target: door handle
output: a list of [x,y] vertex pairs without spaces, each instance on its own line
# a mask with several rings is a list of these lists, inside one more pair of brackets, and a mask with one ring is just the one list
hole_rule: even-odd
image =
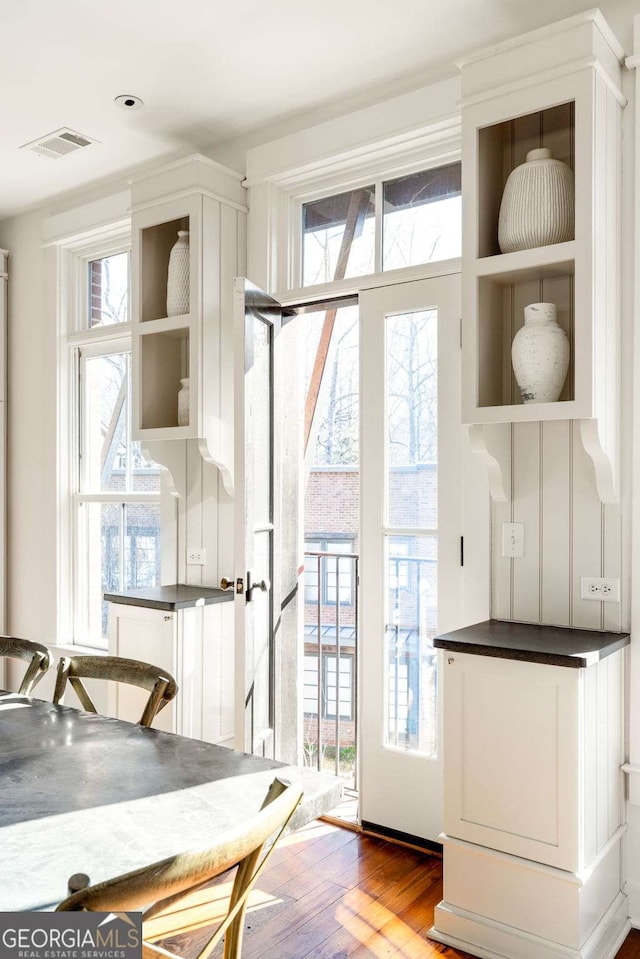
[[271,586],[269,579],[263,579],[258,581],[254,581],[251,576],[250,572],[247,572],[247,578],[246,599],[249,603],[252,598],[253,590],[258,588],[261,592],[265,593],[269,591]]
[[238,594],[242,594],[244,590],[244,582],[242,577],[238,577],[235,581],[226,577],[222,577],[220,581],[220,588],[224,590],[235,588],[235,592]]

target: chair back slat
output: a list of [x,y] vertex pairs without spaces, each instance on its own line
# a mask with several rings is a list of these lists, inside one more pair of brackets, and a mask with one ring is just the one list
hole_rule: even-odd
[[[70,896],[58,906],[58,910],[120,911],[143,910],[143,936],[147,944],[170,935],[169,922],[176,921],[177,906],[208,882],[234,866],[238,867],[226,916],[199,953],[198,959],[205,959],[226,932],[224,959],[240,959],[243,923],[248,896],[280,837],[286,828],[302,796],[302,786],[275,779],[261,810],[247,822],[232,828],[217,838],[207,850],[183,853],[110,880],[82,889]],[[197,926],[211,925],[212,915],[202,915],[202,908]],[[151,952],[171,953],[151,948]]]
[[62,657],[59,664],[56,685],[53,699],[54,703],[62,703],[67,684],[71,683],[85,711],[96,713],[97,710],[82,680],[91,679],[107,680],[141,687],[150,693],[139,721],[139,725],[150,726],[158,712],[166,706],[177,694],[177,683],[167,671],[148,663],[121,657],[95,655],[97,656],[84,656]]
[[30,696],[36,685],[42,678],[53,662],[52,656],[48,648],[43,644],[28,640],[7,636],[0,636],[0,657],[5,657],[18,659],[29,664],[18,689],[18,694]]

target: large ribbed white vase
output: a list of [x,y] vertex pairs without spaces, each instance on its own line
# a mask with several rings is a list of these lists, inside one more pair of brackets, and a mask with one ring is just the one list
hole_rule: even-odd
[[181,315],[189,312],[190,300],[190,270],[189,247],[189,232],[180,230],[178,234],[178,238],[170,252],[167,279],[167,316]]
[[549,149],[541,148],[527,152],[525,163],[515,168],[508,177],[501,202],[498,225],[498,241],[501,252],[505,253],[563,242],[574,238],[574,220],[575,192],[573,171],[567,164],[553,158]]
[[559,399],[567,374],[570,355],[570,347],[568,339],[564,331],[556,322],[556,306],[552,303],[533,303],[524,308],[525,325],[515,334],[512,345],[512,362],[515,376],[525,404],[534,403],[554,402]]

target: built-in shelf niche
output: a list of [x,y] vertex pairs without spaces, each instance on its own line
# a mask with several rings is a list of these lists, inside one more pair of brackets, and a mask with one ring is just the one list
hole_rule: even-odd
[[500,253],[498,242],[498,219],[504,187],[511,171],[526,161],[526,154],[531,150],[541,147],[551,148],[553,158],[564,162],[574,170],[575,141],[574,102],[569,102],[478,129],[478,221],[477,256],[481,258],[493,256]]
[[185,216],[174,220],[153,225],[141,230],[141,289],[140,322],[151,321],[166,317],[167,281],[169,258],[171,250],[178,238],[178,231],[183,230],[189,231],[189,217]]
[[140,337],[141,365],[141,429],[173,428],[178,426],[178,393],[181,387],[180,380],[189,376],[189,354],[190,340],[188,326],[170,331],[145,334]]
[[550,302],[556,305],[558,323],[567,335],[570,346],[570,363],[562,393],[557,403],[575,400],[574,383],[575,379],[574,354],[575,331],[574,326],[574,279],[573,262],[564,262],[552,267],[532,271],[526,269],[509,273],[478,277],[478,407],[494,407],[524,405],[513,371],[511,356],[512,342],[517,332],[524,324],[524,307],[532,303]]

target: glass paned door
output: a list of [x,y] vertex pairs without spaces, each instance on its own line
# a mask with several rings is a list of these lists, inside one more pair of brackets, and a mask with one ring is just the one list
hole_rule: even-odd
[[236,740],[239,748],[273,758],[276,748],[275,685],[275,622],[274,598],[277,594],[278,583],[274,587],[276,539],[278,512],[274,474],[277,456],[275,405],[275,344],[281,325],[281,310],[278,304],[243,278],[235,280],[236,367],[235,422],[235,570],[236,592],[235,620],[236,636]]
[[462,528],[462,430],[460,414],[459,276],[453,275],[366,291],[360,295],[361,337],[361,407],[368,412],[362,419],[361,476],[362,528],[361,567],[362,600],[361,695],[361,817],[364,822],[436,843],[442,827],[442,781],[438,655],[432,644],[435,633],[459,625],[462,580],[459,547]]

